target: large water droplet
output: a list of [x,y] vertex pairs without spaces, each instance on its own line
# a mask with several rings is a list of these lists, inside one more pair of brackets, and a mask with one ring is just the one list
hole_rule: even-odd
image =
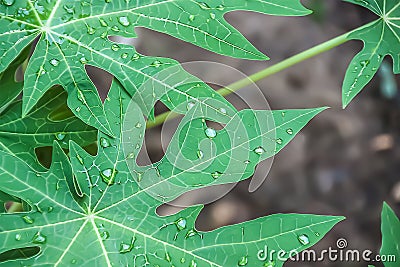
[[47,238],[46,236],[39,232],[38,232],[33,236],[32,241],[33,243],[38,244],[44,244],[46,242]]
[[125,16],[121,16],[123,17],[119,17],[119,23],[124,26],[125,26],[125,27],[130,25],[130,23],[127,17]]
[[262,147],[260,146],[256,148],[255,147],[254,152],[259,155],[260,155],[264,153],[265,151],[266,150]]
[[109,140],[103,137],[100,138],[100,143],[101,147],[105,148],[110,147],[110,143]]
[[180,231],[186,228],[187,223],[186,219],[182,218],[179,218],[176,222],[175,220],[175,224],[178,230]]
[[211,128],[207,128],[205,131],[205,133],[208,138],[212,138],[216,137],[217,133],[215,129]]
[[34,219],[27,215],[23,216],[22,215],[22,219],[23,219],[25,223],[29,224],[33,224],[34,223]]
[[8,6],[12,6],[15,2],[15,0],[4,0],[2,1],[4,5]]
[[49,61],[51,65],[55,66],[55,67],[59,65],[59,60],[55,59],[52,59]]
[[216,171],[211,174],[211,175],[213,179],[217,179],[223,174],[220,172]]
[[108,239],[110,236],[109,232],[108,231],[104,231],[100,233],[100,236],[103,241]]
[[299,235],[298,238],[299,242],[303,245],[308,245],[310,242],[309,237],[307,235],[303,234],[301,235]]
[[246,256],[244,256],[240,258],[238,262],[239,267],[240,266],[244,266],[248,264],[248,257]]
[[130,252],[134,247],[135,237],[132,237],[132,239],[130,243],[123,243],[125,242],[120,243],[119,253],[123,254],[126,253]]
[[66,134],[64,133],[59,132],[61,133],[56,133],[55,136],[57,140],[62,141],[66,136]]
[[104,182],[110,185],[114,184],[115,180],[114,182],[115,175],[119,172],[116,169],[108,168],[101,171],[100,174]]

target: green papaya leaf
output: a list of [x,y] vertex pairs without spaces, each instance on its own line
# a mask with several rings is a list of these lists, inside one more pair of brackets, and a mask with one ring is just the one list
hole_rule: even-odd
[[[196,231],[195,221],[203,206],[189,207],[173,215],[160,217],[155,210],[167,201],[193,189],[219,184],[233,183],[248,178],[258,162],[277,153],[323,108],[302,110],[263,111],[245,110],[238,112],[227,109],[213,115],[202,112],[200,104],[191,105],[172,139],[162,161],[149,166],[137,166],[136,159],[143,142],[145,127],[144,113],[117,81],[114,81],[105,104],[106,116],[115,135],[114,139],[99,131],[98,138],[99,147],[97,156],[90,155],[71,140],[69,159],[60,148],[58,141],[54,143],[53,162],[49,171],[38,172],[14,155],[0,150],[0,189],[6,193],[20,198],[31,206],[31,210],[21,213],[0,213],[0,256],[0,266],[30,265],[41,266],[152,266],[221,266],[258,266],[270,264],[281,266],[292,255],[316,244],[343,217],[293,214],[277,214],[207,232]],[[267,250],[284,251],[284,256],[267,259]],[[206,125],[209,120],[222,123],[224,127],[218,131]],[[28,249],[39,254],[32,256],[22,256],[14,251]]]
[[[223,15],[228,12],[239,10],[253,11],[273,15],[296,16],[305,15],[310,12],[302,6],[298,0],[256,0],[252,1],[242,0],[229,1],[223,0],[205,0],[201,2],[181,0],[128,1],[122,0],[101,1],[87,0],[78,1],[62,0],[7,0],[0,3],[0,53],[2,57],[0,63],[0,72],[5,69],[24,47],[31,43],[35,38],[39,39],[27,69],[25,76],[23,103],[23,115],[27,114],[44,93],[52,86],[58,84],[63,86],[69,93],[68,104],[73,112],[86,123],[112,135],[111,126],[107,120],[101,101],[95,87],[86,74],[85,64],[101,68],[113,74],[132,95],[148,80],[166,91],[175,91],[189,98],[193,97],[180,88],[176,78],[174,83],[168,83],[155,77],[163,69],[179,65],[176,61],[168,59],[142,56],[135,52],[133,47],[112,42],[107,37],[115,35],[126,37],[136,37],[135,27],[144,27],[165,33],[218,53],[241,58],[262,60],[268,58],[255,48],[233,27],[224,20]],[[175,76],[180,77],[190,75],[177,66]],[[212,91],[209,87],[202,83],[203,90],[211,95]],[[155,92],[146,90],[141,97],[146,98]],[[176,105],[175,99],[171,98],[165,105]]]
[[97,131],[93,128],[87,125],[73,115],[66,105],[67,93],[59,87],[48,91],[28,115],[22,118],[21,115],[22,104],[21,100],[13,102],[4,112],[0,114],[0,150],[6,151],[20,158],[33,167],[39,169],[44,169],[39,164],[34,150],[41,147],[52,146],[54,140],[59,141],[63,148],[68,148],[68,140],[73,140],[84,146],[88,145],[96,141]]
[[12,101],[16,99],[17,96],[21,94],[23,86],[22,82],[16,82],[16,72],[23,62],[26,61],[29,53],[30,47],[28,46],[9,66],[4,72],[0,73],[0,82],[1,86],[2,94],[0,94],[0,112],[2,112]]
[[382,246],[380,252],[381,256],[385,255],[385,259],[386,258],[394,256],[394,260],[384,262],[385,267],[394,267],[398,266],[398,262],[400,259],[400,223],[399,219],[394,212],[387,203],[384,203],[382,213],[382,221],[381,225],[382,237]]
[[393,70],[395,74],[400,73],[400,4],[398,0],[344,0],[344,1],[360,5],[370,10],[378,16],[378,19],[354,31],[348,35],[348,39],[358,39],[364,41],[364,48],[355,56],[347,70],[343,85],[342,99],[343,105],[345,108],[357,94],[369,83],[376,73],[385,57],[389,55],[393,60]]

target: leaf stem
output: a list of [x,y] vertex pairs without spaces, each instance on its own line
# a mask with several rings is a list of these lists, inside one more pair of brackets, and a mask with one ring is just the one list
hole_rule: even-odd
[[[226,96],[236,91],[254,83],[263,79],[297,64],[313,57],[320,54],[330,50],[350,40],[347,37],[350,32],[344,34],[311,48],[298,54],[286,59],[259,72],[253,74],[246,78],[240,80],[229,85],[224,88],[219,89],[217,92],[223,96]],[[178,117],[180,114],[170,111],[157,115],[153,121],[147,121],[147,128],[152,128],[162,124],[163,123],[168,120]]]

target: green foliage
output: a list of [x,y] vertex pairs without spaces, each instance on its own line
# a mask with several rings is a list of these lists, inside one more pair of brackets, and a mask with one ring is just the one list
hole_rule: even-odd
[[[256,266],[263,263],[257,256],[260,249],[283,249],[288,253],[292,250],[301,251],[318,242],[343,217],[290,214],[278,214],[235,225],[225,227],[209,232],[200,232],[195,229],[195,221],[202,207],[196,206],[187,208],[172,216],[162,217],[156,214],[156,209],[166,201],[196,188],[235,182],[248,178],[252,173],[257,162],[278,152],[313,117],[324,109],[268,111],[245,110],[234,114],[223,130],[215,132],[211,137],[201,119],[194,117],[200,105],[193,106],[181,123],[163,159],[159,162],[147,167],[137,166],[135,159],[142,143],[145,123],[140,107],[115,80],[105,103],[108,119],[117,138],[112,138],[100,132],[98,137],[99,149],[96,156],[91,156],[75,143],[70,141],[70,162],[57,143],[54,144],[53,163],[49,171],[39,173],[14,155],[0,151],[1,164],[0,169],[1,190],[22,199],[30,205],[32,209],[23,213],[11,214],[0,214],[0,239],[4,240],[0,253],[17,248],[39,246],[41,253],[34,258],[17,260],[24,265],[56,265],[67,266],[73,263],[83,266],[110,266],[114,265],[153,266]],[[199,142],[209,147],[205,142],[215,142],[216,150],[197,153]],[[1,266],[14,266],[16,261],[4,261]],[[284,260],[274,259],[275,266],[282,266]],[[256,123],[249,130],[246,123]],[[200,158],[191,161],[193,154]],[[276,134],[280,139],[270,139]],[[235,143],[231,138],[239,139]]]
[[[144,27],[168,34],[220,54],[241,58],[263,60],[268,59],[247,41],[243,36],[224,20],[223,15],[228,12],[236,10],[245,10],[274,15],[305,15],[309,13],[297,0],[257,0],[249,2],[245,0],[228,1],[224,0],[205,0],[201,2],[177,0],[110,1],[26,0],[6,0],[0,6],[0,51],[3,55],[0,64],[0,72],[4,71],[18,55],[20,51],[38,37],[39,39],[25,74],[23,105],[23,115],[27,114],[45,92],[52,86],[58,84],[63,86],[69,93],[68,104],[72,111],[85,122],[113,136],[97,91],[85,72],[85,64],[104,69],[114,75],[130,93],[132,97],[144,83],[149,81],[163,89],[164,93],[174,91],[188,98],[192,97],[178,85],[176,78],[172,81],[165,81],[156,76],[162,70],[175,66],[175,77],[189,76],[174,60],[139,55],[131,46],[114,43],[107,38],[114,35],[136,38],[135,27]],[[172,97],[170,101],[164,101],[170,109],[178,104]],[[141,92],[140,98],[148,97],[153,91]],[[205,91],[210,90],[205,84],[201,84]]]
[[385,267],[394,267],[398,266],[398,262],[400,259],[400,223],[399,219],[394,212],[387,203],[384,203],[382,214],[382,222],[381,226],[382,236],[382,247],[380,251],[380,255],[394,255],[396,260],[395,262],[388,261],[384,262]]
[[380,66],[385,56],[390,55],[394,63],[393,70],[395,74],[400,73],[400,60],[399,56],[400,52],[400,4],[398,0],[344,0],[347,2],[357,4],[369,9],[380,18],[354,31],[348,35],[348,39],[358,39],[364,41],[364,48],[354,58],[351,62],[346,74],[343,86],[342,98],[343,106],[346,107],[355,96],[369,83],[376,73]]

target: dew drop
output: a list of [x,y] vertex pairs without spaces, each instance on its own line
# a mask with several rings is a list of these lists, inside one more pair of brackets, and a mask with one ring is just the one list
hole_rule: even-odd
[[121,16],[123,17],[119,17],[119,23],[124,26],[125,26],[125,27],[130,25],[130,23],[127,17],[125,16]]
[[158,68],[159,67],[162,65],[162,62],[158,60],[155,61],[150,64],[151,68],[152,67]]
[[56,133],[55,136],[58,141],[62,141],[66,136],[66,134],[64,133]]
[[190,267],[197,267],[197,263],[193,260],[192,260],[189,266]]
[[195,103],[193,102],[188,102],[187,105],[187,110],[188,110],[192,109],[195,105]]
[[114,184],[115,180],[114,182],[115,175],[119,172],[115,169],[107,168],[100,172],[100,176],[102,177],[103,181],[109,185],[110,185]]
[[15,0],[4,0],[2,1],[4,5],[8,6],[12,6],[15,2]]
[[293,135],[294,131],[293,133],[293,129],[290,128],[286,130],[287,134],[292,135]]
[[181,231],[185,229],[187,224],[187,223],[186,219],[182,218],[179,218],[176,222],[175,220],[175,224],[178,230]]
[[127,243],[123,243],[125,242],[120,243],[119,253],[124,254],[130,252],[134,247],[135,238],[134,236],[129,244]]
[[108,24],[105,20],[101,19],[99,19],[99,22],[102,27],[107,27],[108,25]]
[[51,65],[55,67],[59,65],[59,60],[55,59],[52,59],[49,61]]
[[120,48],[120,46],[116,44],[113,44],[111,47],[112,50],[114,51],[118,51]]
[[89,35],[93,35],[95,33],[95,29],[92,27],[88,26],[87,28],[87,32]]
[[83,159],[80,155],[76,155],[76,157],[79,163],[82,165],[84,164],[84,160]]
[[215,13],[210,13],[210,17],[211,19],[215,19],[216,17]]
[[109,140],[103,137],[100,138],[100,143],[101,147],[105,148],[110,147],[110,143]]
[[83,64],[85,64],[89,61],[84,57],[81,57],[79,61]]
[[205,133],[208,138],[212,138],[216,137],[217,133],[215,129],[211,128],[207,128],[205,131]]
[[103,241],[108,239],[110,236],[109,232],[108,231],[104,231],[100,233],[100,236]]
[[46,74],[46,71],[43,66],[40,66],[40,67],[37,73],[38,76],[42,76],[42,75]]
[[27,215],[23,216],[22,219],[23,219],[25,223],[29,224],[33,224],[34,223],[34,219]]
[[123,53],[122,55],[121,53],[121,58],[124,59],[126,59],[128,57],[128,53]]
[[199,150],[197,152],[197,156],[200,160],[201,159],[205,156],[204,155],[203,151]]
[[223,174],[220,172],[216,171],[211,174],[211,175],[213,179],[217,179]]
[[256,148],[255,147],[254,152],[259,155],[260,155],[264,153],[265,151],[266,150],[262,147],[260,146]]
[[298,237],[299,242],[303,245],[308,245],[310,242],[309,237],[307,235],[303,234],[299,236]]
[[165,254],[165,259],[167,262],[171,262],[172,260],[170,255],[167,251]]
[[47,237],[39,232],[38,232],[33,236],[32,241],[33,243],[38,244],[42,244],[46,243]]
[[21,234],[16,234],[15,236],[15,240],[19,241],[20,239],[21,241],[21,236],[22,238]]
[[190,237],[192,237],[200,234],[196,231],[197,230],[192,229],[190,230],[189,230],[185,236],[186,239]]
[[283,144],[283,140],[281,138],[277,138],[279,139],[276,139],[276,143],[279,145],[282,145]]
[[238,266],[244,266],[248,264],[248,257],[246,256],[244,256],[240,258],[238,262]]

